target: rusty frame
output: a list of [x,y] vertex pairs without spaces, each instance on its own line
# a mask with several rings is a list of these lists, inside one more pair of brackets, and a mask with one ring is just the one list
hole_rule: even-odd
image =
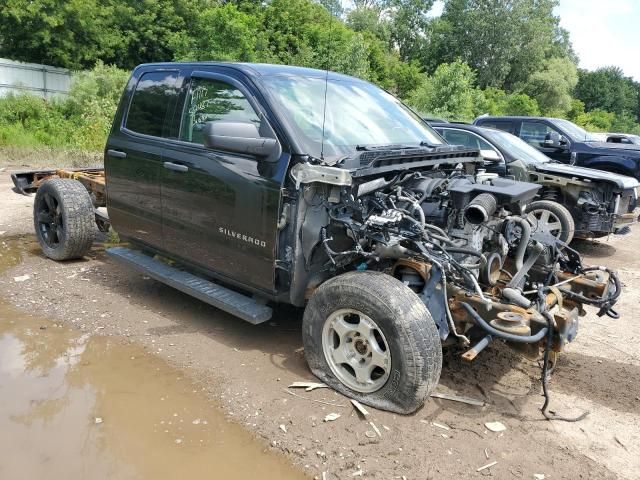
[[44,181],[54,178],[65,178],[77,180],[83,184],[91,196],[93,202],[96,207],[102,207],[106,205],[106,198],[105,175],[104,169],[100,168],[68,169],[57,169],[37,171],[30,171],[13,173],[11,177],[17,191],[22,194],[26,195],[37,191]]

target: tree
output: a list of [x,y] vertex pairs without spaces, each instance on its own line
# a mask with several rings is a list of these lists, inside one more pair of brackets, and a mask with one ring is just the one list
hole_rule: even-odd
[[536,116],[540,116],[540,110],[536,100],[523,93],[509,93],[494,87],[487,87],[482,93],[481,101],[477,107],[478,113],[485,113],[491,115],[513,115]]
[[575,96],[583,102],[586,110],[602,109],[620,115],[628,114],[633,116],[637,115],[639,105],[638,86],[631,78],[625,77],[621,69],[617,67],[611,66],[598,69],[592,72],[583,70],[579,70],[579,80],[574,92]]
[[179,31],[171,38],[170,43],[176,60],[210,60],[255,61],[261,51],[267,51],[262,38],[261,24],[258,17],[240,11],[237,6],[231,3],[220,6],[215,4],[207,7],[198,15],[196,20],[192,23],[189,31]]
[[470,65],[477,72],[478,82],[481,87],[493,86],[510,90],[528,79],[531,74],[539,69],[545,60],[555,56],[572,58],[566,42],[566,33],[559,27],[559,18],[552,14],[558,0],[446,0],[442,16],[432,24],[429,30],[429,49],[424,61],[428,71],[432,71],[439,63],[452,61],[459,58]]
[[459,60],[449,64],[440,64],[432,76],[426,76],[423,82],[409,98],[409,103],[422,113],[458,120],[471,120],[477,114],[477,107],[482,101],[482,93],[475,88],[475,72],[467,65]]
[[6,0],[0,4],[0,54],[18,60],[48,64],[73,69],[91,68],[100,60],[123,68],[130,69],[141,63],[153,61],[171,60],[174,55],[170,46],[176,32],[187,32],[187,25],[194,23],[201,1],[166,0]]
[[578,81],[577,72],[576,68],[572,61],[567,58],[552,58],[545,63],[542,70],[532,73],[522,89],[527,94],[536,100],[540,108],[545,115],[556,116],[561,116],[566,115],[572,107],[571,100],[572,100],[571,93],[575,87]]
[[122,39],[119,34],[109,28],[114,11],[112,6],[98,0],[41,0],[37,2],[29,0],[5,0],[0,5],[0,56],[28,62],[43,63],[66,68],[77,69],[93,66],[98,58],[111,57],[122,47]]
[[426,32],[430,23],[429,12],[433,6],[435,0],[390,0],[391,19],[390,24],[392,46],[397,48],[402,60],[407,61],[423,57],[426,46]]
[[354,30],[363,34],[369,34],[378,39],[384,42],[388,45],[391,41],[391,35],[389,21],[381,20],[380,11],[374,8],[357,8],[348,12],[346,19],[347,25]]
[[599,109],[596,109],[579,115],[576,119],[576,123],[586,129],[586,130],[593,131],[607,132],[612,130],[612,125],[616,114]]
[[181,0],[99,0],[100,2],[113,5],[113,12],[109,28],[120,35],[119,41],[121,46],[110,56],[98,57],[106,63],[112,63],[126,69],[133,69],[137,64],[157,61],[171,61],[174,57],[173,40],[177,32],[190,33],[192,25],[197,21],[200,13],[208,2],[197,0],[193,1]]

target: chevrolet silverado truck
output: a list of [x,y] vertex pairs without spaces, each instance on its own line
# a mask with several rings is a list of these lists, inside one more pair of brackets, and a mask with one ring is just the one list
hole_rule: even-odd
[[601,170],[633,177],[640,180],[640,145],[603,142],[595,135],[567,120],[563,119],[544,117],[525,117],[507,116],[503,117],[481,116],[474,120],[475,125],[494,128],[506,131],[517,136],[549,157],[563,163]]
[[586,314],[585,305],[595,306],[601,315],[617,316],[613,307],[622,289],[615,273],[607,268],[583,266],[579,255],[550,235],[533,230],[524,212],[541,186],[488,175],[479,169],[483,161],[478,150],[448,145],[421,118],[388,93],[364,81],[331,72],[286,66],[221,63],[162,63],[137,66],[125,88],[105,149],[104,170],[23,172],[13,175],[17,191],[35,192],[34,225],[43,252],[55,261],[76,258],[88,252],[96,228],[114,227],[126,245],[107,249],[108,256],[253,324],[267,321],[279,303],[303,307],[302,332],[305,355],[312,372],[333,388],[368,405],[402,413],[415,412],[434,389],[441,374],[443,345],[463,346],[465,359],[471,360],[493,341],[503,341],[533,358],[544,352],[544,364],[576,336],[579,316]]
[[449,143],[481,150],[487,172],[542,185],[535,200],[528,205],[529,219],[536,229],[548,231],[568,244],[574,238],[597,238],[613,234],[627,234],[634,223],[638,223],[638,195],[640,191],[640,183],[635,178],[605,171],[565,164],[551,159],[529,144],[509,133],[497,129],[465,124],[428,122]]

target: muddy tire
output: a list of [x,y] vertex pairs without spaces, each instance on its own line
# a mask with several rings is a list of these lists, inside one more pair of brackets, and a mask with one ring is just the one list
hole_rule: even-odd
[[532,225],[532,233],[539,229],[543,231],[548,231],[555,237],[567,244],[571,242],[574,236],[575,230],[575,223],[571,214],[567,208],[557,202],[548,200],[539,200],[531,203],[527,208],[528,219]]
[[68,179],[52,179],[46,181],[38,188],[34,202],[34,225],[37,237],[44,254],[48,257],[55,260],[65,260],[81,258],[90,250],[94,238],[96,226],[94,208],[89,195],[84,186],[79,181]]
[[424,304],[415,293],[398,280],[388,275],[377,272],[350,272],[327,281],[318,288],[307,305],[303,320],[303,340],[306,359],[314,375],[336,390],[365,404],[378,408],[404,414],[413,412],[422,406],[439,381],[442,364],[442,348],[436,325]]

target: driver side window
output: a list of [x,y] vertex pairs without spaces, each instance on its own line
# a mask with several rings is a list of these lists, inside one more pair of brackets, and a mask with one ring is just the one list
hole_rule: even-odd
[[520,138],[528,144],[537,148],[545,147],[545,140],[550,133],[556,133],[560,136],[560,132],[559,132],[548,125],[543,123],[523,121],[520,131]]
[[222,81],[212,79],[193,77],[186,100],[181,125],[180,140],[199,144],[203,144],[203,134],[206,123],[210,121],[253,123],[260,130],[260,118],[242,92],[235,87]]

